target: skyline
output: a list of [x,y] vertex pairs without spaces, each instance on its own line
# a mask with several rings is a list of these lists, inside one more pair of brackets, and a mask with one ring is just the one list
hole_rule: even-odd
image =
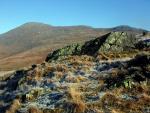
[[142,28],[148,30],[150,30],[150,26],[149,22],[150,18],[150,15],[148,15],[148,11],[150,11],[150,1],[148,0],[136,0],[120,0],[116,1],[112,0],[100,0],[102,1],[96,0],[75,0],[77,1],[71,0],[61,0],[63,1],[57,0],[45,0],[44,2],[41,0],[23,0],[25,1],[15,0],[10,1],[8,0],[1,0],[0,3],[1,7],[0,14],[1,12],[0,19],[1,17],[0,24],[0,34],[4,33],[25,23],[30,22],[39,22],[55,26],[63,26],[84,25],[91,26],[97,28],[107,28],[114,27],[120,25],[128,25],[132,27]]

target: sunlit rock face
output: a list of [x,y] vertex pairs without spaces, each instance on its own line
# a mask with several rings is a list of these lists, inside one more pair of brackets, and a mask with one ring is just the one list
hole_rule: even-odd
[[119,52],[126,51],[130,51],[134,49],[135,49],[135,45],[137,42],[137,41],[136,37],[132,34],[127,33],[123,32],[112,32],[107,38],[106,40],[101,47],[100,46],[99,52]]

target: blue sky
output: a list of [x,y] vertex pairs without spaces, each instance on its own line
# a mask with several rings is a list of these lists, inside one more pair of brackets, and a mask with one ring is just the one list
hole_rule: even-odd
[[57,26],[83,25],[87,25],[90,26],[103,28],[112,27],[119,25],[129,25],[135,27],[144,28],[150,30],[150,0],[0,0],[0,33],[3,33],[9,30],[27,22],[41,22]]

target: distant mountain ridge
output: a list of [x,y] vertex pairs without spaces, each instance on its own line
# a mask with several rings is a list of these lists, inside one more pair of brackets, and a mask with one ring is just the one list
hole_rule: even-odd
[[[109,32],[114,31],[121,31],[130,32],[138,34],[140,34],[144,32],[148,32],[147,30],[134,28],[129,26],[119,26],[112,28],[93,28],[89,26],[85,26],[81,25],[77,26],[54,26],[46,24],[35,22],[30,22],[22,25],[5,33],[0,35],[0,60],[5,58],[5,62],[1,61],[4,64],[8,64],[8,61],[12,63],[14,59],[18,59],[17,55],[19,54],[21,60],[24,56],[26,58],[27,56],[31,59],[37,56],[41,58],[36,60],[41,61],[42,61],[41,56],[42,58],[44,57],[45,58],[48,53],[48,52],[67,45],[73,43],[82,43],[82,42],[90,40],[103,35]],[[37,63],[37,61],[31,60],[30,63]],[[9,57],[9,61],[8,59],[6,60],[7,57]],[[22,54],[23,52],[23,56],[21,56]],[[28,64],[28,62],[25,63]]]
[[127,31],[140,33],[141,32],[147,32],[149,31],[144,29],[132,27],[127,25],[119,25],[121,26],[117,26],[110,29],[116,31],[126,31],[127,33]]

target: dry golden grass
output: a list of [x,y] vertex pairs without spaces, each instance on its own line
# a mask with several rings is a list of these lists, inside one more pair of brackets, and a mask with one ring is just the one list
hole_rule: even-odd
[[31,107],[28,109],[28,113],[44,113],[36,107]]
[[28,101],[32,101],[42,94],[43,94],[43,89],[41,88],[34,88],[26,94],[26,100]]
[[146,94],[150,95],[150,86],[146,86],[141,84],[135,84],[134,87],[130,88],[132,89],[127,88],[123,88],[122,93],[127,93],[131,95],[144,94]]
[[80,60],[76,60],[70,63],[74,68],[79,66],[82,65],[83,62]]
[[13,101],[9,108],[6,112],[7,113],[16,113],[16,112],[19,108],[21,105],[20,101],[18,100],[20,99],[17,99],[13,100]]
[[118,58],[128,58],[128,57],[132,58],[136,56],[140,51],[136,50],[135,51],[127,52],[129,51],[117,52],[118,53],[113,52],[103,53],[105,52],[98,53],[97,58],[97,60],[110,60]]
[[53,72],[57,70],[56,69],[54,66],[49,66],[51,65],[45,67],[45,73]]
[[47,48],[47,50],[41,50],[37,49],[36,51],[36,49],[31,51],[28,51],[17,54],[7,57],[6,57],[2,59],[0,59],[0,70],[4,71],[4,70],[8,71],[11,70],[15,70],[25,67],[27,67],[33,64],[38,64],[42,63],[45,59],[47,55],[47,54],[52,50]]
[[86,109],[86,105],[83,101],[81,95],[81,93],[77,91],[76,86],[70,86],[68,92],[68,98],[69,102],[67,102],[73,106],[73,113],[83,113]]
[[89,72],[90,68],[90,66],[83,66],[82,69],[84,72]]
[[66,61],[72,62],[80,60],[81,61],[90,61],[90,62],[94,61],[94,57],[85,55],[80,55],[82,56],[73,55],[75,56],[68,56],[61,60]]
[[85,55],[80,55],[82,56],[70,56],[64,57],[66,58],[62,60],[65,61],[66,63],[66,61],[70,63],[72,66],[72,68],[73,66],[76,70],[78,66],[87,65],[88,66],[92,66],[93,65],[94,57]]
[[103,86],[105,82],[104,81],[103,79],[100,79],[98,82],[100,86]]
[[34,69],[34,74],[35,80],[41,80],[42,75],[43,77],[42,69],[41,71],[38,67]]
[[62,113],[67,112],[63,110],[65,109],[55,108],[57,109],[45,109],[44,108],[43,113]]
[[61,72],[67,72],[68,71],[68,67],[66,65],[62,64],[57,64],[56,67],[56,71]]
[[111,93],[107,93],[102,97],[101,102],[101,106],[103,109],[110,108],[111,110],[115,110],[120,111],[120,113],[132,112],[137,113],[143,113],[144,108],[150,106],[150,96],[148,95],[144,95],[139,98],[140,99],[134,100],[125,100],[118,97],[116,96],[118,95],[109,94]]
[[118,96],[122,95],[125,89],[124,87],[118,87],[120,88],[115,88],[112,90],[110,91],[117,96]]
[[121,70],[117,68],[113,68],[111,71],[112,78],[113,77],[119,76],[118,75],[120,71]]
[[101,53],[98,54],[97,57],[98,60],[109,60],[110,59],[109,56],[105,55],[107,54],[101,52]]
[[29,71],[28,72],[26,78],[27,81],[36,80],[38,81],[41,80],[42,76],[43,78],[43,73],[45,72],[41,71],[43,70],[38,67],[34,68],[33,70]]
[[68,67],[64,64],[56,64],[55,66],[51,66],[50,64],[46,66],[45,67],[44,71],[45,73],[54,72],[64,72],[62,73],[68,72]]
[[102,108],[103,107],[107,107],[104,105],[112,105],[117,101],[119,100],[115,97],[117,96],[115,96],[108,92],[108,93],[105,94],[101,99]]
[[113,109],[112,108],[111,113],[126,113],[117,109]]
[[53,73],[56,75],[54,76],[58,79],[61,79],[63,77],[64,73],[63,72],[59,72],[57,71]]
[[86,78],[79,75],[79,76],[76,77],[77,81],[77,83],[83,82],[87,79]]

